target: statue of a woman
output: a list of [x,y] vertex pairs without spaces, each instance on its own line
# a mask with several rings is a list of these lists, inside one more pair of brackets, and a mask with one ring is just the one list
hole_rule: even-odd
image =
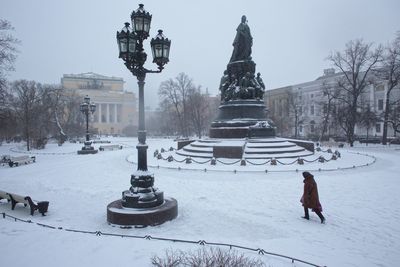
[[234,48],[230,61],[231,62],[243,60],[251,60],[251,56],[252,38],[249,27],[246,20],[246,16],[242,16],[241,22],[237,28],[237,32],[233,43]]

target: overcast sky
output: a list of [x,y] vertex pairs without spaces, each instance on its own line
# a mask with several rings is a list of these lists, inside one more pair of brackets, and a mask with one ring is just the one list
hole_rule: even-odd
[[[347,41],[362,37],[366,42],[385,43],[393,39],[396,31],[400,30],[400,0],[265,0],[261,1],[243,0],[205,0],[199,1],[177,0],[162,1],[152,0],[139,1],[71,0],[60,1],[50,0],[1,0],[0,9],[0,18],[9,20],[15,28],[14,35],[21,40],[20,51],[16,63],[16,71],[10,74],[9,80],[27,79],[45,83],[59,83],[63,74],[74,74],[92,72],[108,76],[122,77],[126,81],[125,89],[137,92],[136,77],[132,76],[118,57],[116,34],[130,19],[130,14],[141,3],[153,16],[150,36],[154,37],[159,29],[163,29],[166,36],[172,40],[169,63],[161,74],[149,74],[146,79],[145,103],[154,107],[158,102],[157,90],[162,81],[176,77],[178,73],[184,72],[192,78],[196,84],[208,89],[211,94],[217,94],[220,79],[233,50],[232,43],[242,16],[246,14],[253,38],[253,59],[268,89],[314,80],[323,73],[323,69],[331,67],[326,58],[332,51],[343,49]],[[146,67],[156,69],[156,65],[151,62],[150,42],[145,40],[145,49],[149,56]]]

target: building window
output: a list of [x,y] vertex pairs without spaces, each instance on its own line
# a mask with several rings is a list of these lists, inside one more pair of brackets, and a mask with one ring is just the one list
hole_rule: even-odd
[[310,114],[313,115],[314,115],[314,105],[311,105],[310,108]]
[[379,123],[377,123],[375,129],[376,127],[375,131],[376,129],[376,133],[380,133],[381,131],[381,124]]
[[315,129],[315,123],[316,122],[312,121],[310,123],[310,132],[313,133],[314,133]]
[[382,111],[383,109],[383,99],[378,99],[378,110]]
[[303,125],[299,125],[299,132],[302,133],[303,131]]

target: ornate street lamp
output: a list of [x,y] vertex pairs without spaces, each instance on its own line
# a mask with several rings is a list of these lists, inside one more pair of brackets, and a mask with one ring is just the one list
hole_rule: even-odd
[[96,109],[96,105],[95,104],[90,102],[90,98],[86,95],[83,102],[80,106],[80,111],[85,115],[86,121],[86,139],[84,143],[84,145],[81,150],[78,151],[78,154],[94,154],[98,152],[98,151],[94,149],[95,148],[91,146],[92,142],[89,139],[89,113],[93,114],[94,113]]
[[[158,70],[150,70],[144,67],[147,57],[143,47],[143,41],[149,37],[149,33],[152,15],[144,10],[143,4],[139,4],[139,8],[131,13],[131,18],[132,26],[127,22],[120,32],[117,32],[117,40],[119,51],[119,58],[123,59],[126,66],[133,75],[137,77],[139,90],[139,114],[138,143],[136,147],[138,152],[138,160],[137,171],[131,175],[131,186],[129,190],[122,192],[122,199],[113,202],[108,205],[107,214],[108,223],[125,226],[140,225],[144,226],[161,224],[166,221],[174,219],[177,215],[177,201],[172,198],[164,198],[163,192],[153,187],[154,183],[154,175],[148,171],[147,162],[147,151],[145,123],[144,100],[144,90],[145,78],[147,73],[160,73],[169,61],[169,53],[171,41],[163,35],[160,29],[158,35],[150,41],[153,57],[153,62],[158,65]],[[142,212],[145,208],[146,212]]]

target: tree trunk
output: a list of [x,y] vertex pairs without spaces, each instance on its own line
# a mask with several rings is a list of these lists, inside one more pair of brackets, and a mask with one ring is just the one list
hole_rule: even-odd
[[388,126],[389,108],[389,104],[390,106],[389,99],[389,92],[390,92],[389,90],[386,94],[385,109],[384,116],[383,131],[382,140],[382,144],[385,145],[387,144],[387,136]]

